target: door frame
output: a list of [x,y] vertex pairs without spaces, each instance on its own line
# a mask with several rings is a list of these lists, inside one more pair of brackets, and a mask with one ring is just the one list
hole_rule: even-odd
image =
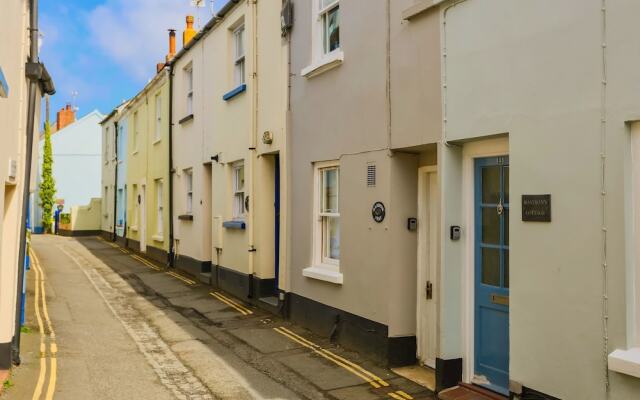
[[507,136],[498,138],[488,139],[465,143],[463,147],[463,181],[462,195],[463,201],[463,236],[465,240],[465,252],[462,281],[462,300],[463,310],[462,327],[463,349],[463,382],[472,384],[475,373],[475,251],[475,159],[480,158],[502,156],[509,156],[509,141]]
[[146,185],[145,181],[140,184],[140,189],[139,194],[141,198],[139,211],[140,213],[139,218],[140,224],[139,228],[140,252],[146,252],[147,222],[147,207]]
[[[425,247],[440,249],[440,240],[434,245],[431,244],[428,236],[430,231],[425,229],[423,221],[428,221],[430,227],[432,222],[428,215],[429,208],[426,206],[429,200],[429,178],[431,174],[435,174],[437,181],[436,185],[439,190],[439,178],[437,166],[432,166],[418,167],[418,232],[417,261],[416,267],[417,275],[416,310],[416,335],[417,345],[416,352],[419,359],[419,345],[422,334],[422,326],[420,318],[423,311],[419,300],[424,293],[424,289],[425,280],[423,275],[424,271],[423,267],[425,262],[430,262],[423,258],[423,254],[429,254]],[[432,335],[435,335],[435,340],[434,359],[422,360],[426,366],[430,367],[435,369],[435,364],[439,349],[439,326],[440,306],[439,302],[440,268],[440,254],[438,254],[435,269],[434,290],[432,300],[436,302],[433,329]],[[436,237],[440,238],[441,234],[441,218],[437,218],[436,233]],[[438,207],[438,217],[442,216]]]

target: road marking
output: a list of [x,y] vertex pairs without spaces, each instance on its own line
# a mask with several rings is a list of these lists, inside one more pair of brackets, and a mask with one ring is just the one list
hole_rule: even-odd
[[308,340],[284,327],[274,328],[274,330],[294,341],[310,349],[324,358],[338,365],[364,380],[366,382],[375,388],[385,387],[389,386],[389,384],[374,374],[360,366],[342,357],[335,354]]
[[246,307],[240,304],[225,296],[219,292],[210,292],[209,294],[215,298],[233,308],[237,311],[244,315],[249,315],[253,314],[253,311]]
[[188,285],[192,286],[196,284],[196,281],[195,281],[184,276],[173,271],[168,271],[165,273],[176,278],[180,280]]
[[149,267],[157,271],[161,271],[162,269],[159,267],[151,263],[145,259],[135,254],[132,254],[131,257]]
[[362,367],[330,351],[325,349],[290,330],[284,327],[280,327],[280,329],[297,338],[304,341],[308,344],[319,349],[321,351],[330,356],[335,358],[344,363],[360,371],[371,378],[379,384],[380,386],[385,387],[389,386],[389,384],[376,375]]
[[[77,250],[72,250],[65,246],[57,247],[79,267],[114,316],[122,325],[165,387],[178,399],[205,400],[214,400],[209,390],[196,375],[187,368],[155,330],[145,319],[140,312],[129,304],[127,296],[123,296],[119,290],[102,284],[100,278],[101,274],[91,263],[88,259],[79,254]],[[116,274],[114,279],[121,280]]]
[[[32,263],[36,272],[36,290],[40,289],[41,295],[42,307],[45,321],[49,331],[50,345],[50,358],[51,364],[49,382],[45,398],[47,400],[52,400],[55,393],[55,389],[57,380],[57,350],[56,337],[51,320],[49,316],[46,298],[45,276],[44,271],[35,252],[30,250]],[[36,313],[39,320],[39,325],[41,329],[41,340],[44,340],[44,325],[40,316],[38,298],[36,298]],[[41,341],[41,366],[44,359],[45,364],[45,376],[46,374],[46,344]],[[34,395],[34,399],[39,399],[40,397],[44,380],[41,383],[39,378]]]
[[[401,390],[399,390],[394,393],[397,394],[401,396],[400,398],[410,400],[414,398],[405,392]],[[391,396],[391,393],[388,394]]]
[[34,268],[36,276],[35,293],[35,312],[40,334],[40,370],[36,386],[33,394],[32,399],[36,400],[40,398],[43,386],[46,379],[46,372],[47,368],[46,359],[46,347],[44,335],[44,326],[40,312],[39,300],[40,294],[40,275],[38,270]]

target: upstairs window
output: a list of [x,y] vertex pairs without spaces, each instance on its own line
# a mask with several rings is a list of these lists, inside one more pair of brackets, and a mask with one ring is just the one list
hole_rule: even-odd
[[133,138],[133,149],[134,153],[138,151],[139,137],[139,123],[138,112],[135,112],[133,116],[133,127],[134,131]]
[[193,69],[191,64],[185,68],[184,73],[185,80],[186,100],[186,115],[193,115]]
[[239,86],[245,83],[245,51],[244,38],[245,26],[241,25],[233,31],[234,64],[234,82],[235,86]]
[[193,173],[192,169],[188,169],[184,171],[185,182],[186,204],[185,211],[187,215],[191,215],[193,211]]
[[105,131],[104,140],[104,162],[106,165],[109,160],[109,153],[110,133],[110,128],[106,127]]
[[155,129],[155,133],[154,137],[157,142],[161,139],[162,125],[162,100],[159,92],[155,97],[155,116],[156,120]]
[[233,169],[232,181],[233,189],[233,219],[243,219],[245,215],[246,211],[245,202],[245,183],[244,164],[241,162],[234,164]]
[[324,56],[340,48],[340,31],[339,8],[339,0],[319,0],[319,4],[318,19],[321,23],[322,41],[322,48]]

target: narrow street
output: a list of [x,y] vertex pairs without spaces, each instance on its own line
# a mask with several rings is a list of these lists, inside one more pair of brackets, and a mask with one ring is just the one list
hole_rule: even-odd
[[[169,271],[111,243],[93,237],[78,239],[40,235],[33,238],[33,266],[29,274],[28,325],[31,332],[25,336],[23,368],[15,375],[15,390],[10,390],[2,397],[9,399],[32,398],[34,392],[42,395],[34,398],[79,399],[321,399],[432,399],[431,392],[355,354],[339,348],[271,315],[246,305],[224,293],[214,291],[187,276]],[[44,349],[45,358],[38,360],[38,348]],[[47,302],[38,301],[43,295]]]

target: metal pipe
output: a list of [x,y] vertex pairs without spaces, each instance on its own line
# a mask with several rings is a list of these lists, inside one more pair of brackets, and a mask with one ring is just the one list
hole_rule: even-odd
[[115,167],[114,170],[114,191],[113,220],[113,236],[112,241],[115,242],[117,241],[117,205],[118,183],[118,121],[114,121],[114,127],[115,131],[114,140]]
[[[20,222],[20,235],[18,261],[17,265],[18,271],[16,298],[16,308],[14,332],[12,347],[12,360],[15,365],[20,365],[20,340],[22,301],[22,296],[24,281],[26,246],[26,221],[28,210],[30,190],[30,183],[33,152],[33,140],[35,124],[36,93],[38,82],[41,76],[36,77],[29,76],[30,81],[29,83],[27,117],[26,132],[25,166],[23,182],[22,205],[22,212]],[[30,47],[29,64],[34,65],[39,63],[38,52],[38,0],[30,0],[30,23],[29,27],[30,37]]]
[[168,66],[169,70],[169,139],[168,137],[169,149],[169,247],[169,261],[168,259],[169,266],[174,267],[175,260],[174,239],[174,217],[173,194],[173,178],[174,174],[173,157],[173,81],[174,73],[173,62]]

